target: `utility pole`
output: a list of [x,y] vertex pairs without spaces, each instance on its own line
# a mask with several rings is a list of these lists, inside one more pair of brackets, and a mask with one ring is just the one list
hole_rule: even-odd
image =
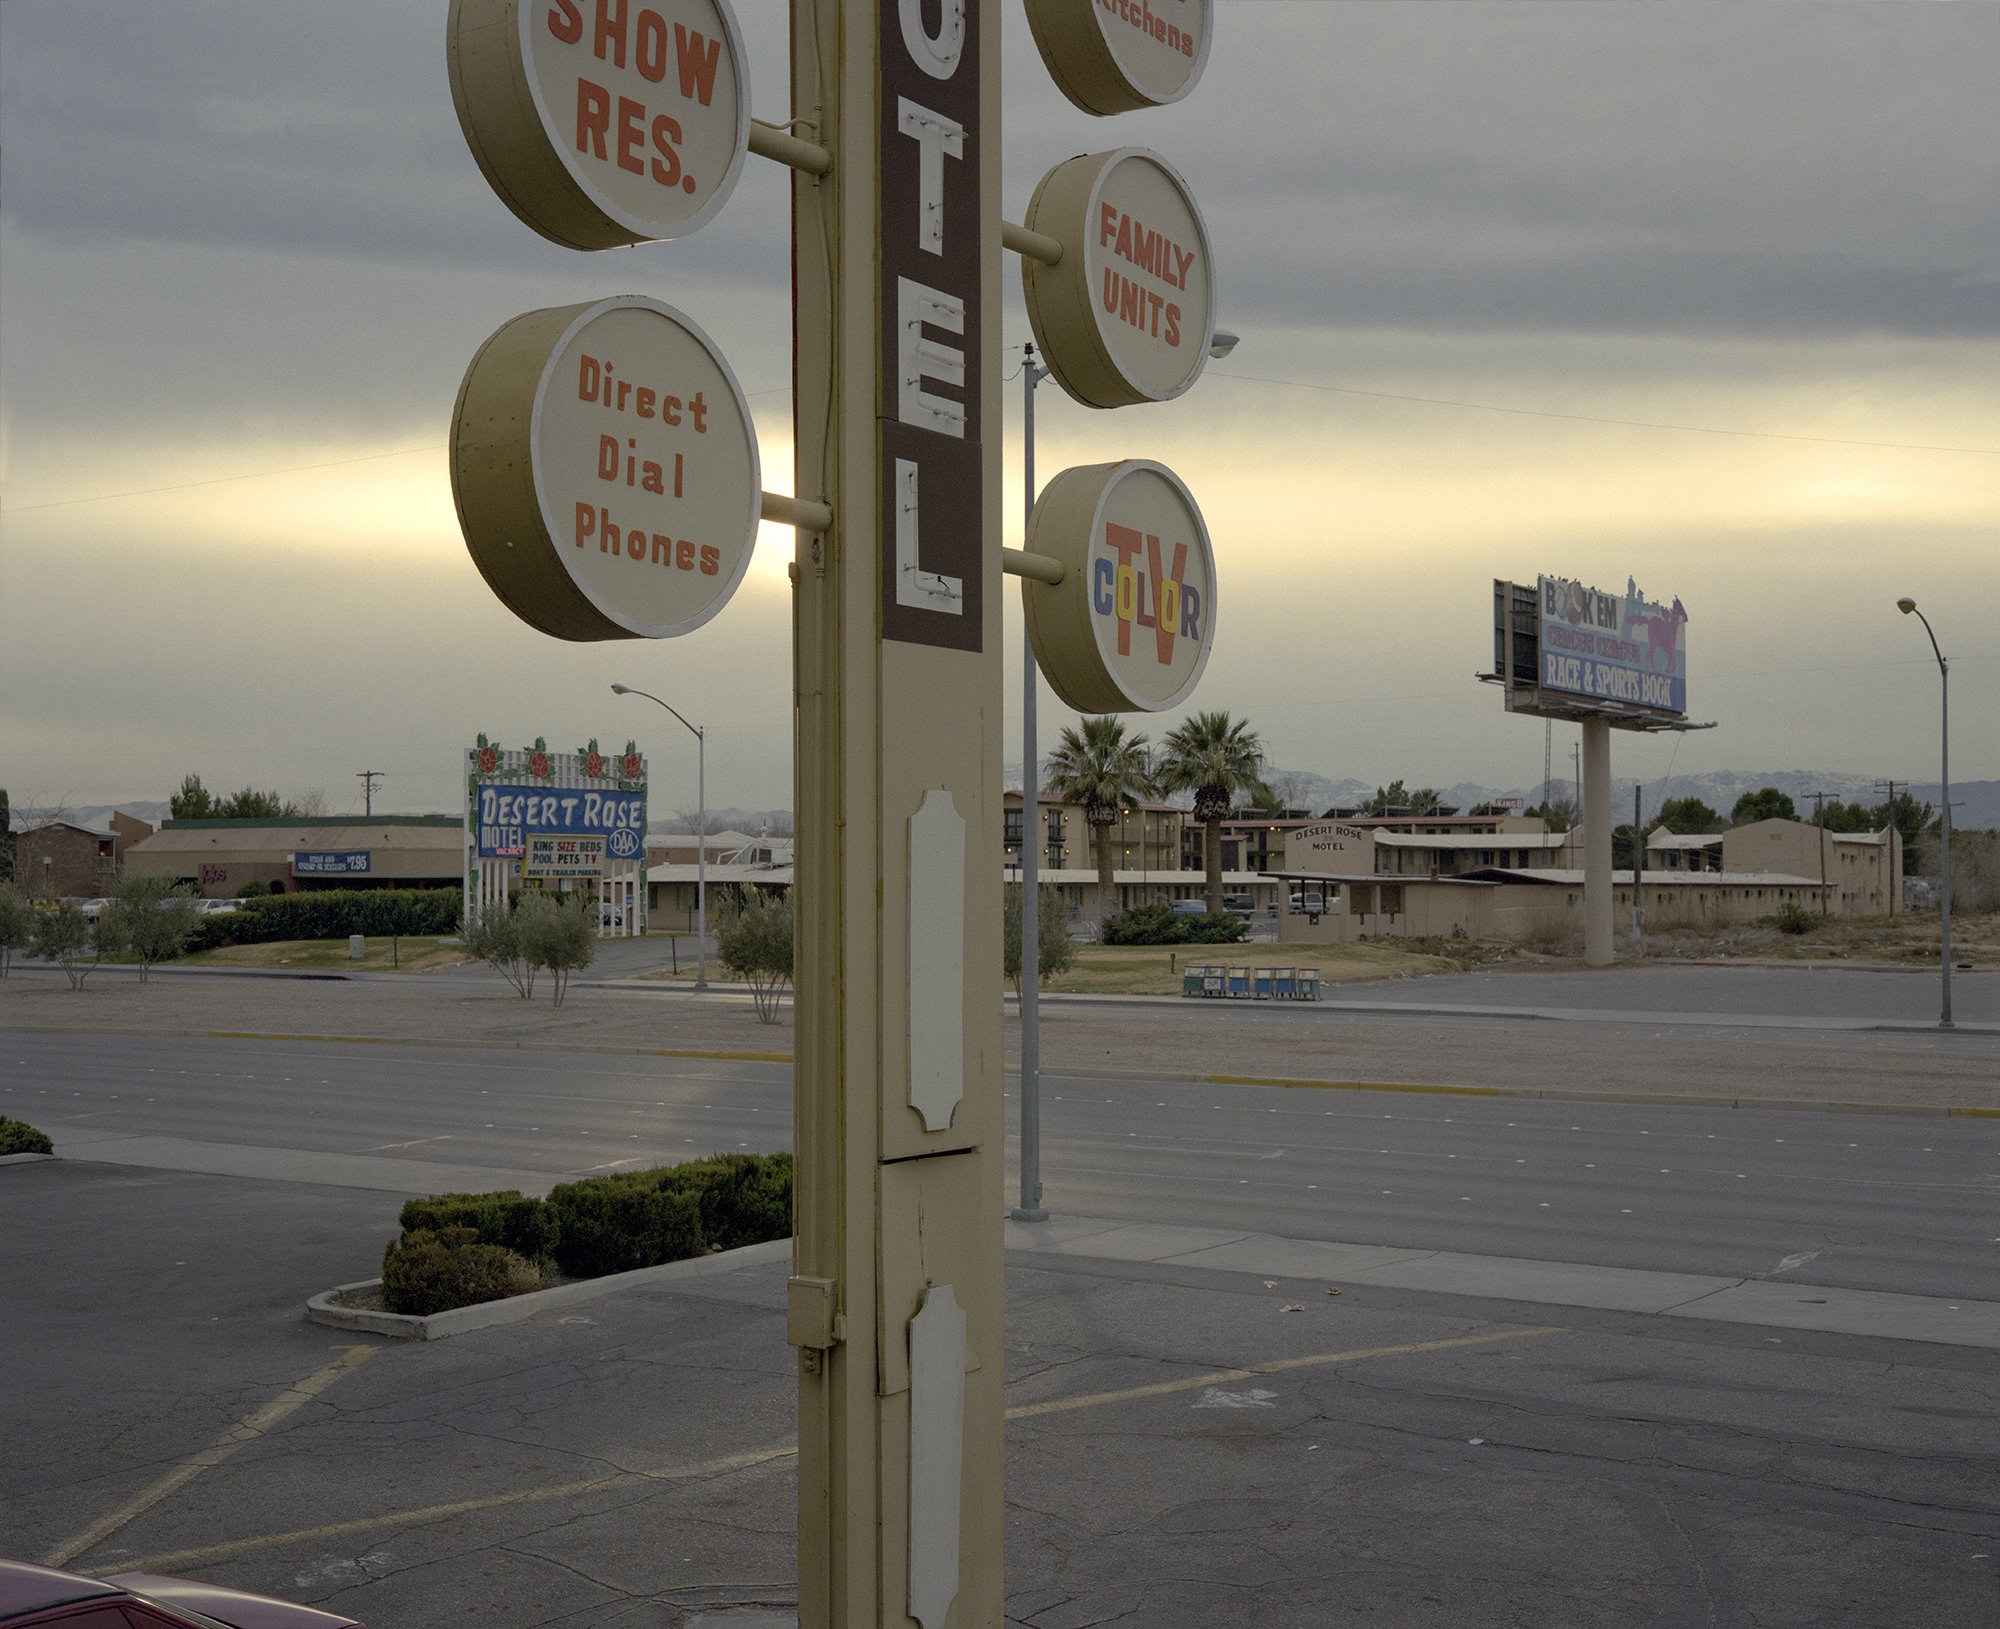
[[1824,791],[1816,791],[1805,794],[1815,800],[1816,807],[1815,822],[1819,830],[1819,870],[1821,913],[1824,919],[1827,913],[1826,825],[1824,809],[1825,799],[1829,794]]
[[1632,829],[1633,878],[1632,919],[1635,946],[1642,945],[1644,936],[1644,914],[1641,890],[1645,852],[1644,836],[1641,821],[1641,784],[1634,781],[1634,817]]
[[1899,828],[1897,823],[1896,782],[1891,779],[1875,784],[1886,792],[1884,811],[1884,881],[1889,913],[1892,917],[1897,914],[1897,898],[1900,880],[1900,868],[1898,861]]
[[357,772],[357,778],[364,778],[365,816],[372,817],[372,788],[374,779],[383,777],[384,772],[369,770]]

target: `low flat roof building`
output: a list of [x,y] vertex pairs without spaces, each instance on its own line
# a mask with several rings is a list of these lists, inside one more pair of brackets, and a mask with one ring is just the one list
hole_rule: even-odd
[[247,884],[259,883],[277,893],[326,888],[460,887],[463,881],[464,818],[442,815],[370,817],[282,817],[241,820],[171,820],[126,851],[125,864],[139,874],[164,876],[193,887],[201,897],[232,898]]

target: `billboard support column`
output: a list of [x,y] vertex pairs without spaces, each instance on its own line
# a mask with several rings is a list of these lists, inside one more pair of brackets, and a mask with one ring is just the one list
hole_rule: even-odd
[[1613,856],[1610,744],[1610,722],[1604,717],[1587,717],[1581,721],[1582,749],[1582,818],[1585,834],[1585,965],[1608,966],[1614,961]]

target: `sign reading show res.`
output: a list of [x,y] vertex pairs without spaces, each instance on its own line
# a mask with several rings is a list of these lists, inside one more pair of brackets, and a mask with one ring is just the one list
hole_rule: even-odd
[[493,190],[527,225],[558,243],[578,249],[600,249],[686,235],[718,212],[739,176],[747,146],[749,99],[741,40],[728,0],[454,0],[448,27],[448,59],[454,100],[467,143]]

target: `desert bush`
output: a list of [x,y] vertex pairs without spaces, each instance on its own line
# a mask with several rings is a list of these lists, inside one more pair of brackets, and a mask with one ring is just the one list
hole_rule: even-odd
[[1818,922],[1818,918],[1796,902],[1785,902],[1773,915],[1772,922],[1781,932],[1792,935],[1802,935],[1813,930]]
[[27,1153],[49,1154],[53,1152],[52,1140],[43,1132],[24,1122],[0,1116],[0,1156]]
[[759,892],[729,921],[723,924],[716,935],[717,956],[723,966],[749,981],[760,1022],[775,1023],[781,999],[794,973],[794,929],[791,899]]
[[14,952],[28,948],[33,944],[36,914],[32,906],[11,881],[0,881],[0,977],[6,976]]
[[1101,940],[1108,945],[1148,945],[1221,944],[1239,942],[1248,935],[1248,921],[1231,913],[1210,913],[1192,916],[1174,913],[1164,904],[1139,905],[1105,920]]
[[73,902],[62,901],[52,910],[35,911],[33,947],[37,956],[56,962],[64,971],[72,990],[81,989],[86,979],[103,958],[103,948],[94,939],[90,922]]
[[382,1268],[382,1303],[392,1312],[419,1316],[529,1292],[540,1287],[541,1274],[533,1264],[502,1248],[481,1242],[473,1227],[452,1227],[439,1231],[421,1230],[393,1239],[385,1250]]
[[421,1231],[440,1232],[452,1228],[472,1228],[481,1243],[497,1246],[532,1261],[543,1262],[553,1259],[557,1220],[542,1200],[523,1196],[517,1189],[482,1193],[451,1193],[406,1201],[399,1214],[399,1225],[405,1234]]
[[193,893],[163,876],[138,874],[128,869],[119,873],[112,886],[110,901],[98,919],[94,934],[101,954],[126,957],[139,962],[141,982],[147,982],[152,964],[181,956],[199,920]]
[[658,1171],[645,1171],[585,1179],[553,1188],[546,1203],[556,1219],[555,1260],[561,1271],[575,1277],[592,1277],[637,1269],[700,1254],[704,1249],[699,1202],[693,1193],[662,1190]]

